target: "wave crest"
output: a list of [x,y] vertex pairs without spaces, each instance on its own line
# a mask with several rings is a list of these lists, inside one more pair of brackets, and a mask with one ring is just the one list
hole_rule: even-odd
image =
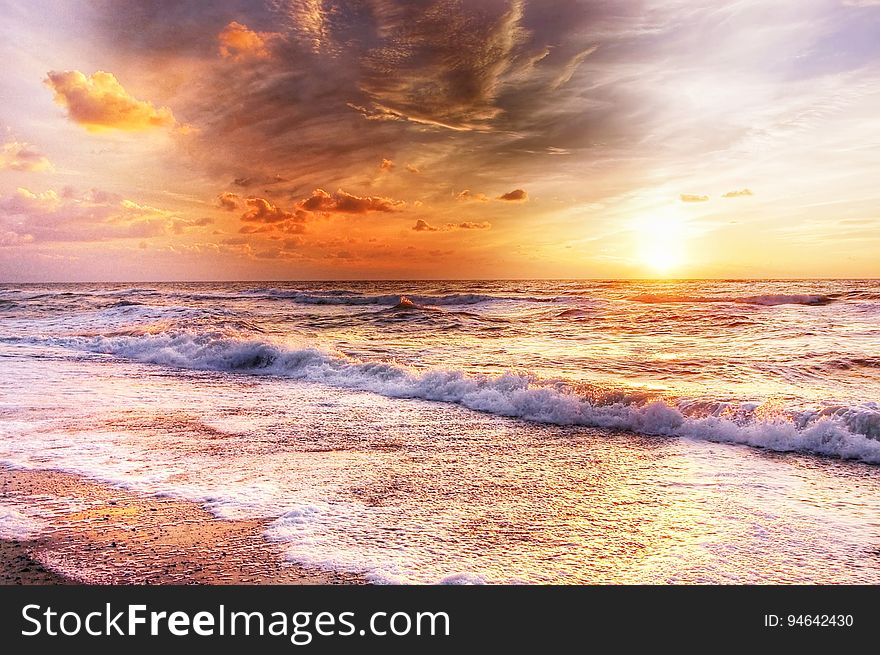
[[410,398],[457,404],[476,411],[543,423],[622,430],[649,435],[680,437],[753,446],[783,452],[798,451],[880,464],[880,407],[833,408],[762,419],[748,407],[736,414],[726,411],[699,412],[685,400],[678,407],[659,401],[631,404],[620,402],[599,404],[564,388],[543,385],[532,376],[509,373],[498,376],[468,375],[464,371],[436,369],[421,372],[389,362],[363,361],[313,348],[290,348],[263,341],[237,339],[219,332],[204,333],[172,332],[152,334],[47,339],[50,344],[112,355],[148,363],[194,369],[276,375],[340,387],[373,392],[392,398]]

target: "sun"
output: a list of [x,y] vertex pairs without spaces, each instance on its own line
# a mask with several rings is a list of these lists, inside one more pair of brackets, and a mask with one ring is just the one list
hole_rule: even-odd
[[684,266],[686,258],[685,249],[686,236],[683,221],[673,211],[665,210],[639,219],[636,226],[637,258],[642,265],[656,274],[667,274],[680,269]]
[[646,248],[641,254],[641,259],[643,263],[657,273],[668,273],[673,270],[680,267],[682,263],[682,257],[680,252],[666,244],[661,244],[654,247]]

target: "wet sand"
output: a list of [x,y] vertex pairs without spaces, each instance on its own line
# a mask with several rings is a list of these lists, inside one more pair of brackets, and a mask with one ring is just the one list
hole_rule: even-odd
[[[19,506],[23,503],[48,523],[48,527],[30,540],[0,539],[0,584],[359,584],[365,581],[359,576],[303,568],[285,561],[281,548],[261,537],[267,522],[259,520],[218,520],[196,504],[132,493],[69,474],[52,471],[25,471],[0,467],[0,502]],[[77,508],[71,511],[69,502],[60,499],[76,499]]]

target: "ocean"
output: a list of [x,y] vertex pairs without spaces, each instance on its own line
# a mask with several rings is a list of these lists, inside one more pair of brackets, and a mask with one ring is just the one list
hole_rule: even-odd
[[[219,518],[268,518],[265,540],[283,544],[290,561],[318,568],[356,572],[381,583],[642,583],[880,582],[880,281],[502,281],[87,284],[0,285],[0,463],[17,468],[63,470],[126,489],[198,502]],[[50,505],[77,501],[54,498],[44,504],[3,499],[0,536],[38,534]]]

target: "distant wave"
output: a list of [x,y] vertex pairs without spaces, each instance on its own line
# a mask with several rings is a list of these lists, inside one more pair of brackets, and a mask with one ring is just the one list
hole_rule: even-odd
[[574,319],[583,318],[589,316],[590,312],[586,310],[579,308],[571,308],[558,312],[556,315],[557,318]]
[[306,305],[361,306],[366,305],[389,306],[393,307],[399,304],[402,298],[406,298],[421,306],[440,306],[471,305],[485,303],[511,301],[538,303],[555,302],[555,297],[496,296],[484,294],[457,294],[419,295],[398,293],[365,295],[354,291],[342,290],[318,291],[304,291],[273,289],[255,289],[240,292],[196,293],[180,294],[185,298],[195,300],[226,300],[247,299],[284,301]]
[[270,296],[277,298],[287,299],[300,304],[333,305],[373,305],[400,306],[404,299],[417,306],[444,306],[467,305],[507,301],[534,302],[552,302],[554,298],[545,298],[502,296],[496,296],[480,294],[415,295],[386,294],[380,295],[366,295],[290,292],[281,292]]
[[835,301],[831,296],[813,294],[771,294],[740,297],[702,296],[693,296],[673,294],[643,294],[631,297],[632,301],[647,303],[737,303],[754,305],[773,306],[789,304],[817,306],[817,305],[825,305]]
[[[67,298],[98,298],[103,297],[158,296],[187,300],[206,301],[216,300],[227,301],[240,299],[257,300],[277,300],[309,305],[368,305],[395,306],[405,297],[422,306],[466,305],[510,301],[534,303],[556,302],[556,297],[541,297],[468,293],[428,294],[391,293],[385,294],[365,294],[349,289],[305,290],[299,289],[255,288],[232,291],[222,291],[172,290],[165,292],[152,288],[126,288],[114,290],[41,290],[26,296],[17,295],[9,300],[18,302]],[[20,290],[13,289],[2,292],[20,294]]]
[[392,310],[400,310],[404,311],[419,310],[426,309],[425,307],[415,302],[409,298],[405,296],[400,296],[397,304],[392,307]]
[[772,294],[768,295],[759,295],[742,298],[735,298],[734,302],[748,304],[772,306],[787,304],[810,305],[825,305],[835,301],[830,296],[820,295],[798,294]]
[[264,341],[238,339],[218,333],[173,332],[124,336],[74,337],[39,340],[43,343],[112,355],[143,362],[183,368],[275,375],[373,392],[392,398],[413,398],[458,404],[476,411],[544,423],[625,430],[641,434],[680,437],[753,446],[783,452],[798,451],[880,464],[880,406],[837,407],[762,420],[747,412],[734,415],[715,406],[710,412],[700,412],[692,402],[673,407],[663,402],[594,404],[573,392],[542,385],[526,375],[473,376],[459,370],[430,370],[422,373],[393,363],[364,361],[311,348],[292,349]]

